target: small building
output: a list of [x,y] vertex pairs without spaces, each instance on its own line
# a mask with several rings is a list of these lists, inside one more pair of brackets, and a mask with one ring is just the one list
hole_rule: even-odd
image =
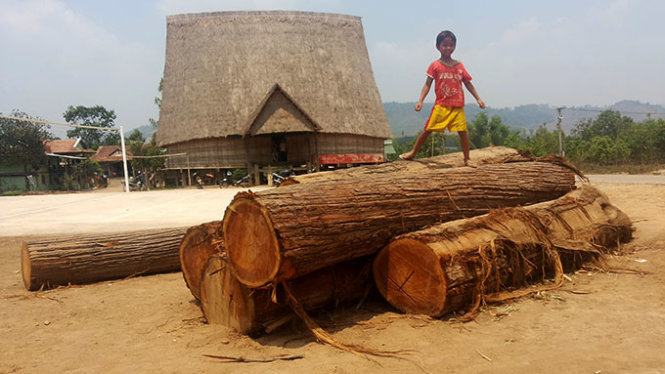
[[172,157],[167,160],[167,169],[215,169],[305,165],[312,167],[329,164],[351,164],[384,162],[384,140],[391,136],[370,63],[360,18],[348,15],[285,11],[241,11],[176,15],[167,17],[167,42],[161,107],[157,142],[171,154],[187,154],[182,157]]
[[[69,188],[66,178],[67,174],[72,175],[74,167],[79,163],[86,160],[96,152],[94,150],[83,148],[80,139],[64,139],[62,140],[48,140],[44,141],[44,149],[47,156],[49,156],[48,168],[50,181],[52,185],[67,188]],[[78,181],[79,185],[83,182]]]
[[41,191],[48,190],[49,182],[49,171],[47,166],[45,165],[36,170],[26,165],[10,164],[0,161],[0,194],[12,191]]
[[[94,155],[89,159],[98,162],[104,173],[109,177],[113,177],[124,176],[122,151],[121,147],[117,145],[105,145],[99,147]],[[126,158],[128,162],[132,160],[133,156],[130,150],[126,150]]]

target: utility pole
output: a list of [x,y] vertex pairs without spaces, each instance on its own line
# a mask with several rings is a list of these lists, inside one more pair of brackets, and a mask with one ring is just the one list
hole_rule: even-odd
[[121,141],[121,148],[123,164],[123,169],[125,178],[124,179],[125,191],[129,194],[130,190],[128,175],[128,171],[126,151],[124,135],[123,126],[119,126],[119,129],[117,130],[119,133]]
[[562,114],[562,110],[566,107],[560,107],[556,108],[558,113],[557,122],[558,139],[559,147],[559,153],[558,151],[559,156],[565,156],[563,148],[563,132],[561,127],[561,123],[563,118]]

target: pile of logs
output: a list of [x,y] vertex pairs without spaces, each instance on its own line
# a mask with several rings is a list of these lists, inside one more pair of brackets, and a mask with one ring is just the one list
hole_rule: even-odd
[[[389,303],[401,311],[439,317],[459,312],[473,313],[481,303],[505,300],[539,289],[558,286],[563,272],[577,269],[585,262],[606,252],[618,243],[629,240],[632,232],[630,220],[609,202],[603,194],[587,184],[575,189],[575,170],[556,158],[545,161],[534,160],[507,149],[500,149],[501,154],[478,159],[475,167],[464,167],[430,159],[349,169],[296,178],[287,186],[255,193],[239,192],[226,210],[219,236],[223,238],[223,246],[204,253],[212,253],[205,266],[199,265],[201,307],[208,322],[226,325],[246,334],[269,332],[289,319],[291,315],[285,289],[293,293],[300,307],[309,310],[360,300],[376,287]],[[187,246],[181,246],[181,259],[187,258]]]
[[199,304],[208,323],[225,325],[249,335],[268,333],[292,319],[294,309],[301,318],[304,311],[360,302],[374,289],[399,311],[439,317],[460,313],[472,316],[483,302],[497,302],[560,285],[564,271],[572,271],[632,237],[631,220],[589,184],[576,189],[576,169],[559,158],[532,159],[507,148],[496,147],[472,152],[473,167],[463,166],[459,155],[354,168],[294,178],[277,189],[237,193],[221,220],[192,227],[102,235],[82,235],[29,241],[22,246],[22,265],[24,284],[30,290],[181,269],[185,283]]

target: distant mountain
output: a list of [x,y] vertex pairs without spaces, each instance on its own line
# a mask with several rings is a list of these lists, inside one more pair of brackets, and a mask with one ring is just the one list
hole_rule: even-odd
[[[615,110],[638,121],[644,121],[650,112],[651,118],[665,118],[665,106],[657,105],[635,101],[623,100],[607,107],[592,106],[584,106],[568,107],[562,110],[563,119],[562,124],[564,131],[570,131],[575,125],[581,121],[594,118],[601,112],[608,109]],[[543,104],[531,104],[518,106],[513,108],[486,108],[485,112],[490,117],[497,115],[502,118],[503,122],[509,126],[518,129],[533,129],[544,124],[553,129],[557,120],[557,112],[556,107]],[[390,127],[395,137],[414,135],[421,130],[431,110],[432,104],[428,104],[419,112],[414,111],[415,102],[398,103],[394,102],[386,102],[384,107]],[[474,104],[465,106],[465,111],[468,121],[472,121],[481,110]]]
[[[588,119],[593,119],[601,112],[608,109],[616,110],[638,121],[642,121],[647,118],[647,113],[651,113],[651,118],[665,118],[665,106],[627,100],[623,100],[612,105],[603,107],[586,105],[586,106],[567,107],[562,112],[563,116],[562,125],[564,131],[569,132],[578,122]],[[533,129],[543,124],[553,130],[557,120],[557,112],[556,107],[545,104],[530,104],[507,108],[488,108],[484,110],[489,117],[496,115],[502,118],[503,122],[509,126],[518,129]],[[387,102],[383,104],[393,136],[398,137],[415,135],[421,130],[431,111],[432,103],[426,103],[423,109],[419,112],[414,111],[415,102]],[[465,106],[465,111],[468,121],[472,121],[481,110],[474,104]],[[149,125],[137,127],[148,141],[155,130]]]
[[155,129],[150,125],[144,125],[137,128],[135,129],[138,129],[146,140],[148,141],[151,139],[152,135],[155,131]]

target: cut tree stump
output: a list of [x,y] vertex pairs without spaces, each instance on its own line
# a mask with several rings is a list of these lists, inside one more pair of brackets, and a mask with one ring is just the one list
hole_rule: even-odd
[[[423,169],[460,167],[464,166],[464,160],[462,152],[456,152],[454,153],[409,161],[397,160],[392,162],[375,165],[361,166],[331,171],[327,171],[301,175],[288,178],[280,184],[281,187],[295,184],[306,183],[354,178],[376,175],[383,175],[395,173],[410,172],[416,172]],[[493,146],[469,151],[472,164],[479,165],[490,163],[500,163],[510,157],[520,156],[518,151],[512,148],[500,146]]]
[[564,269],[571,270],[580,266],[581,261],[631,239],[632,227],[629,218],[609,202],[606,196],[590,185],[585,185],[559,199],[520,208],[508,208],[491,212],[487,215],[450,222],[397,237],[377,255],[373,265],[373,273],[377,288],[387,301],[403,312],[438,317],[448,313],[468,308],[478,299],[479,293],[497,296],[496,301],[502,301],[499,295],[537,281],[554,272],[552,261],[547,258],[548,248],[561,255]]
[[49,288],[61,285],[81,284],[148,274],[179,271],[178,246],[187,228],[171,228],[98,235],[83,234],[74,236],[52,236],[24,242],[22,246],[22,274],[25,287],[32,291]]
[[215,254],[220,254],[223,250],[223,242],[222,221],[214,221],[191,227],[187,230],[183,237],[179,247],[179,256],[182,273],[186,284],[193,296],[198,300],[201,278],[206,263],[211,256]]
[[374,253],[382,249],[395,236],[439,223],[488,213],[492,209],[524,205],[555,199],[574,189],[575,175],[569,168],[550,162],[517,162],[447,169],[427,168],[413,172],[394,173],[389,176],[377,175],[351,179],[301,184],[254,193],[239,192],[226,210],[224,221],[225,245],[230,262],[239,281],[251,287],[257,287],[287,279],[291,279],[334,264]]
[[[255,336],[270,332],[289,320],[294,316],[287,302],[281,286],[250,289],[236,279],[231,268],[227,263],[225,254],[209,257],[201,282],[200,296],[201,308],[208,323],[225,325],[241,333]],[[366,257],[319,270],[303,277],[289,281],[289,285],[298,300],[306,310],[314,310],[322,307],[358,301],[366,297],[373,288],[371,277],[371,259]]]

